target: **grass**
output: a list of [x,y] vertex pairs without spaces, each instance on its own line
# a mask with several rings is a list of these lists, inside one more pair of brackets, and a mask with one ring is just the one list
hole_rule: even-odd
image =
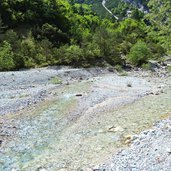
[[18,97],[21,98],[25,98],[29,96],[29,94],[22,94]]
[[147,64],[143,64],[142,67],[144,70],[150,70],[151,68],[150,64],[148,62]]
[[170,72],[171,74],[171,66],[168,66],[168,72]]
[[118,75],[120,76],[128,76],[128,73],[127,72],[123,72]]
[[53,84],[62,84],[62,80],[61,79],[57,77],[54,77],[49,81]]
[[121,73],[123,70],[121,65],[117,65],[113,68],[118,72]]

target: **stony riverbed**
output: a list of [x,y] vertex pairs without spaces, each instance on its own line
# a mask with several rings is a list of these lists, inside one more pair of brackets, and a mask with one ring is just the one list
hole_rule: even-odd
[[[133,135],[138,135],[142,131],[150,129],[152,124],[169,117],[171,110],[171,80],[169,76],[162,71],[157,74],[152,72],[134,71],[128,72],[124,75],[114,72],[109,72],[108,69],[97,68],[87,69],[75,69],[63,67],[63,68],[54,67],[50,68],[35,69],[26,71],[0,73],[0,149],[0,170],[5,171],[30,171],[47,170],[51,171],[62,170],[90,170],[97,169],[102,170],[106,169],[111,170],[115,168],[115,156],[110,161],[111,154],[122,155],[119,148],[127,148],[130,144],[134,142],[133,150],[137,148],[139,144],[132,140]],[[118,169],[121,170],[126,167],[127,158]],[[130,156],[137,155],[128,151],[124,153],[130,153]],[[129,160],[134,162],[134,157]],[[169,142],[166,142],[166,146],[169,146]]]

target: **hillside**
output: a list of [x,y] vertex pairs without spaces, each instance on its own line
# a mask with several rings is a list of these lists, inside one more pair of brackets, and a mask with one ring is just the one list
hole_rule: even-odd
[[[125,18],[127,16],[127,12],[133,10],[138,9],[139,11],[146,12],[148,11],[148,5],[149,0],[121,0],[123,1],[117,0],[104,0],[105,3],[107,7],[121,19]],[[103,7],[102,4],[102,0],[77,0],[73,2],[83,4],[88,4],[92,6],[92,10],[94,10],[99,16],[104,17],[110,17],[106,12]]]
[[[106,1],[105,6],[111,11],[112,15],[102,5],[102,1],[91,1],[61,0],[35,1],[17,0],[13,1],[7,0],[2,0],[0,7],[0,14],[1,18],[0,23],[1,36],[0,59],[0,70],[12,70],[16,69],[38,67],[52,65],[68,65],[88,67],[95,66],[119,65],[124,68],[127,63],[133,66],[146,66],[149,59],[162,61],[162,56],[170,53],[170,34],[171,30],[170,23],[170,1],[166,0],[161,4],[156,2],[156,0],[144,1],[128,1],[130,2],[116,0]],[[143,11],[147,5],[150,12]],[[142,47],[140,53],[138,47]],[[139,58],[140,54],[143,57]]]

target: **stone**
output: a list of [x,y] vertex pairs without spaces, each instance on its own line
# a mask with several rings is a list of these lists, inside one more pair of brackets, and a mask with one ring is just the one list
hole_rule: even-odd
[[11,171],[18,171],[14,168],[13,167]]
[[132,140],[128,139],[124,141],[124,144],[128,145],[129,143],[130,145],[131,141]]
[[38,170],[36,171],[48,171],[44,168],[38,168]]
[[131,138],[132,142],[133,141],[139,138],[138,135],[132,135]]
[[113,126],[108,128],[108,132],[123,132],[124,130],[122,127],[118,126],[117,127]]
[[83,96],[83,94],[79,93],[81,94],[76,94],[77,97]]
[[70,84],[67,80],[66,85],[70,85]]
[[139,140],[135,140],[133,143],[134,146],[136,146],[140,144],[140,141]]
[[167,148],[166,150],[168,154],[171,154],[171,148]]
[[109,67],[108,70],[110,72],[114,72],[114,68],[113,67]]
[[123,137],[127,140],[130,140],[132,136],[133,135],[127,135]]

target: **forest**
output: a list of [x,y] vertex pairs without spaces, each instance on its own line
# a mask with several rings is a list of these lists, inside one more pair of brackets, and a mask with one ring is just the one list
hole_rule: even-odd
[[[76,67],[106,66],[110,65],[123,67],[129,64],[133,66],[146,67],[147,63],[149,59],[163,61],[163,56],[171,54],[171,0],[165,0],[160,1],[156,0],[146,0],[142,1],[147,11],[140,10],[136,5],[132,5],[124,1],[112,0],[108,0],[107,6],[120,18],[116,20],[103,9],[100,1],[56,0],[1,0],[0,7],[0,71],[14,70],[18,70],[22,68],[29,68],[42,67],[52,65],[70,65]],[[128,9],[131,13],[128,17],[127,13]]]

